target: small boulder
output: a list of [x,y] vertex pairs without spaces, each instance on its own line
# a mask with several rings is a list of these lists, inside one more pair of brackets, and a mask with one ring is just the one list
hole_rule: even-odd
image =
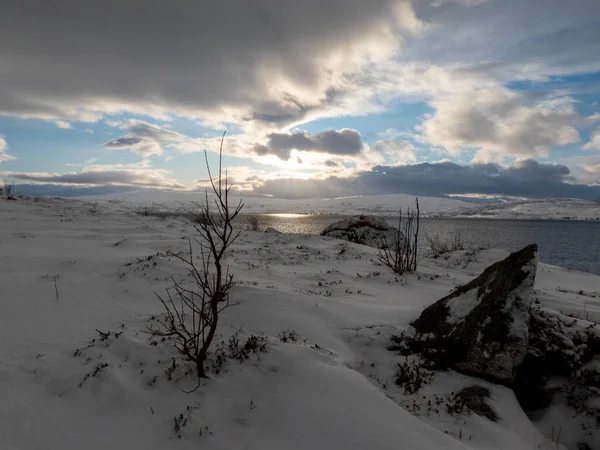
[[461,372],[504,384],[512,385],[519,367],[527,353],[529,333],[528,328],[532,303],[531,295],[537,268],[537,245],[533,244],[486,268],[484,272],[467,284],[462,286],[424,310],[420,317],[412,323],[417,333],[409,342],[412,349],[427,356],[441,366],[451,367]]
[[273,227],[268,227],[265,231],[265,233],[276,234],[283,234],[280,231]]
[[[333,223],[326,227],[321,233],[321,235],[345,240],[351,242],[378,248],[382,248],[392,244],[398,234],[398,230],[390,225],[385,218],[375,216],[363,215],[359,215]],[[401,232],[400,237],[403,239]]]

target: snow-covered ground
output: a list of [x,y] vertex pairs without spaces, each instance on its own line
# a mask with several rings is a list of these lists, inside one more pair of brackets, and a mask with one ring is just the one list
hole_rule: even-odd
[[472,208],[466,211],[459,211],[456,215],[471,217],[498,218],[503,219],[551,219],[592,220],[600,220],[600,201],[593,201],[578,199],[541,199],[537,200],[531,200],[513,201],[504,203],[483,205]]
[[[253,334],[266,336],[268,352],[252,355],[244,362],[229,360],[218,374],[208,363],[210,378],[193,393],[184,393],[196,384],[185,363],[180,361],[168,342],[155,341],[143,333],[152,317],[161,313],[161,305],[154,295],[168,286],[171,274],[181,280],[186,275],[181,263],[166,253],[185,250],[192,230],[184,219],[146,217],[124,210],[120,204],[54,199],[0,201],[0,450],[190,449],[466,449],[561,449],[543,436],[520,409],[511,390],[452,372],[439,374],[417,394],[409,395],[394,383],[396,371],[405,358],[386,349],[390,336],[401,332],[428,305],[481,272],[487,265],[507,255],[500,249],[478,252],[473,261],[459,253],[446,260],[422,260],[417,273],[399,277],[374,262],[377,250],[329,238],[244,232],[227,259],[240,284],[233,289],[232,301],[239,304],[224,311],[217,345],[238,331],[241,340]],[[537,297],[546,307],[600,319],[600,277],[540,264],[537,282]],[[442,401],[460,388],[477,383],[491,390],[490,404],[501,418],[497,423],[476,415],[449,415]],[[277,335],[291,329],[302,337],[296,342],[282,342]],[[563,424],[541,421],[544,432]],[[96,330],[113,333],[104,341]],[[568,430],[563,430],[561,442],[569,442]]]

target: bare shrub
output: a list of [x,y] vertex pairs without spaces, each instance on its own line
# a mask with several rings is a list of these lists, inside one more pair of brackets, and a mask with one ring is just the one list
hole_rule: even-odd
[[378,256],[380,262],[393,270],[396,274],[403,274],[404,272],[415,271],[417,267],[420,212],[418,198],[416,198],[415,203],[416,207],[414,211],[408,208],[406,216],[403,216],[402,209],[399,210],[399,216],[397,229],[391,243],[384,239],[381,245],[381,249]]
[[450,244],[452,251],[465,250],[465,246],[464,241],[463,241],[461,232],[458,230],[456,230],[451,237]]
[[195,364],[198,379],[206,377],[204,363],[218,326],[219,314],[230,305],[229,292],[236,282],[228,267],[224,267],[223,259],[227,251],[239,236],[240,232],[234,232],[232,223],[243,208],[242,200],[234,207],[230,209],[229,196],[232,186],[228,181],[227,172],[223,173],[222,166],[223,135],[220,147],[218,177],[213,177],[205,150],[205,160],[211,186],[215,197],[214,202],[210,202],[206,191],[204,203],[199,204],[200,211],[193,214],[195,218],[194,227],[198,234],[193,240],[199,248],[199,255],[195,255],[190,239],[188,254],[171,254],[184,263],[195,284],[190,290],[173,278],[172,290],[166,289],[166,298],[156,294],[165,309],[166,315],[164,319],[157,319],[158,327],[149,326],[148,332],[154,336],[170,338],[179,352]]
[[414,360],[410,361],[406,360],[403,364],[397,363],[398,369],[395,382],[398,386],[403,387],[406,395],[411,395],[416,393],[424,386],[430,383],[435,376],[435,373],[428,369],[422,361],[418,360]]
[[[283,343],[294,343],[303,340],[298,332],[292,329],[287,329],[289,330],[284,330],[277,335],[278,339]],[[305,338],[303,341],[305,342],[306,340]]]
[[6,199],[9,200],[14,199],[13,193],[14,189],[14,184],[5,183],[3,189],[4,194]]
[[223,370],[229,360],[236,360],[239,362],[243,362],[248,359],[253,354],[260,358],[260,353],[267,352],[267,338],[263,335],[251,335],[243,342],[239,339],[239,330],[229,338],[227,346],[223,340],[216,348],[212,354],[210,361],[212,365],[211,369],[213,373],[218,374]]
[[258,216],[254,215],[247,217],[247,222],[249,227],[251,231],[259,231],[259,227],[260,225]]
[[267,338],[262,335],[255,335],[253,334],[242,343],[239,339],[238,332],[229,339],[228,347],[229,353],[229,358],[237,360],[241,362],[249,358],[251,353],[257,354],[260,352],[266,352]]
[[460,231],[457,230],[451,235],[449,240],[442,240],[439,234],[426,235],[426,239],[430,249],[433,258],[437,258],[442,255],[448,253],[460,250],[465,250],[465,245]]

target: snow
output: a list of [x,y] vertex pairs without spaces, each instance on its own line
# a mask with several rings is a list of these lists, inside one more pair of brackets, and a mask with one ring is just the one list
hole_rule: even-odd
[[279,231],[273,227],[269,227],[265,229],[265,233],[269,233],[280,234],[280,231]]
[[528,336],[528,323],[530,315],[529,311],[532,304],[531,291],[530,286],[535,286],[534,282],[537,271],[539,257],[537,251],[534,258],[526,266],[522,268],[523,272],[527,274],[526,277],[520,285],[510,293],[506,306],[506,310],[511,312],[513,320],[510,325],[510,334],[522,338]]
[[448,322],[452,324],[461,322],[464,318],[468,316],[471,312],[479,303],[480,298],[479,293],[479,288],[474,288],[459,296],[453,298],[448,301],[447,305],[449,312]]
[[[283,213],[310,214],[353,215],[365,214],[376,215],[397,215],[400,208],[404,211],[415,208],[415,196],[404,194],[386,194],[382,195],[356,196],[324,199],[317,198],[301,199],[283,199],[271,197],[242,197],[245,205],[244,213]],[[130,210],[145,205],[160,209],[179,210],[188,209],[198,202],[201,195],[197,192],[183,191],[168,191],[143,190],[130,192],[93,196],[79,197],[84,200],[99,201],[108,201]],[[425,215],[436,215],[465,211],[473,206],[473,204],[449,198],[427,197],[419,197],[420,212]],[[236,203],[240,199],[235,197],[232,203]]]
[[476,218],[521,219],[554,219],[562,220],[566,219],[575,220],[600,220],[600,202],[580,199],[531,199],[527,200],[512,201],[504,203],[483,205],[471,208],[466,211],[459,211],[456,215]]
[[[580,199],[538,199],[518,200],[479,205],[461,200],[451,198],[429,197],[418,197],[422,215],[436,217],[454,216],[459,217],[508,219],[561,219],[600,220],[600,202]],[[388,216],[396,216],[400,207],[404,211],[415,206],[415,197],[407,194],[387,194],[383,195],[357,196],[326,199],[288,199],[253,197],[244,197],[245,213],[279,213],[353,215],[364,214]],[[188,209],[198,202],[199,192],[180,191],[141,190],[121,193],[79,197],[84,200],[99,201],[108,201],[125,209],[134,209],[144,205],[159,209],[180,210]]]
[[[0,202],[0,442],[0,448],[12,450],[147,449],[356,449],[556,449],[521,412],[511,390],[452,372],[442,373],[413,397],[394,384],[395,370],[405,358],[385,349],[391,336],[405,330],[423,309],[507,254],[498,250],[481,251],[465,266],[444,267],[436,260],[422,260],[418,272],[399,277],[376,263],[376,249],[326,238],[244,231],[227,260],[240,283],[232,293],[232,300],[239,304],[224,311],[216,344],[239,330],[241,338],[262,334],[267,338],[267,353],[252,355],[246,362],[229,361],[219,374],[212,373],[193,394],[183,393],[197,384],[182,361],[170,381],[165,374],[177,354],[167,342],[153,345],[144,331],[152,316],[162,312],[155,294],[169,285],[169,276],[185,277],[184,267],[165,252],[184,250],[193,231],[184,219],[145,217],[125,210],[121,203],[47,199]],[[577,291],[598,292],[600,277],[539,264],[537,294],[547,307],[583,313],[600,320],[599,298],[579,295]],[[452,416],[443,411],[429,416],[411,411],[412,403],[436,395],[443,396],[473,383],[489,387],[492,393],[491,403],[502,419],[497,424],[476,415]],[[295,343],[281,343],[276,335],[293,328],[303,339]],[[188,420],[178,433],[174,429],[174,419],[182,413]],[[97,330],[122,334],[100,341]]]

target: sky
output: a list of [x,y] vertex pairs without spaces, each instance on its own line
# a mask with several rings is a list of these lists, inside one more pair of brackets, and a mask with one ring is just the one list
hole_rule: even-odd
[[298,199],[403,193],[426,196],[503,197],[525,198],[566,197],[600,200],[600,0],[219,0],[119,0],[87,1],[3,0],[0,5],[0,179],[38,192],[73,195],[147,189],[194,191],[207,188],[204,150],[214,168],[223,132],[224,164],[235,186],[243,195]]

